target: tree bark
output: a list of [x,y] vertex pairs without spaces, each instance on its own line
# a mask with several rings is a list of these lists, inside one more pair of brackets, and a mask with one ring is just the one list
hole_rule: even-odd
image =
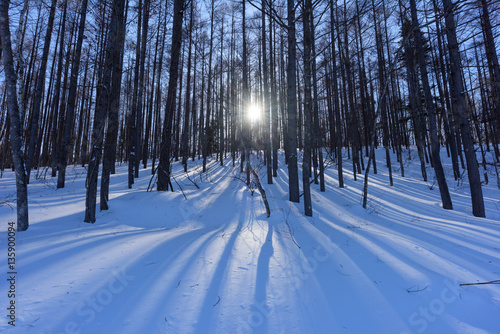
[[69,151],[71,146],[71,142],[73,131],[73,122],[76,106],[77,88],[80,65],[81,54],[85,25],[88,0],[83,0],[80,8],[81,16],[79,26],[76,49],[72,64],[70,79],[70,84],[68,96],[67,108],[64,131],[64,135],[62,140],[61,155],[58,162],[59,166],[57,185],[57,188],[64,188],[65,182],[65,175]]
[[[495,106],[496,114],[495,116],[497,129],[500,129],[500,67],[496,50],[495,42],[492,29],[488,7],[487,0],[480,0],[481,6],[481,22],[483,30],[486,54],[488,62],[488,66],[492,83],[492,93]],[[498,141],[500,138],[496,138]]]
[[336,59],[335,38],[334,34],[335,28],[337,24],[335,18],[333,4],[333,0],[332,0],[330,4],[331,36],[332,58],[332,74],[334,106],[335,117],[336,137],[336,145],[337,164],[338,178],[339,188],[344,188],[343,174],[342,157],[342,132],[341,111],[339,101],[338,72]]
[[0,37],[2,48],[2,52],[7,98],[7,106],[10,123],[10,133],[11,149],[16,178],[17,214],[17,231],[23,231],[27,230],[29,226],[28,213],[28,202],[27,179],[22,148],[22,129],[19,114],[19,107],[17,98],[16,83],[17,79],[15,73],[11,42],[11,37],[9,25],[9,17],[8,15],[10,0],[0,0]]
[[188,40],[189,44],[188,51],[187,77],[185,97],[185,110],[184,123],[182,131],[181,141],[181,147],[182,163],[184,167],[184,171],[187,172],[187,162],[189,155],[189,145],[188,136],[189,132],[188,129],[190,125],[190,119],[191,109],[190,110],[191,79],[192,53],[193,37],[192,39],[193,34],[194,16],[193,18],[194,10],[194,4],[191,0],[190,9],[190,16],[188,36]]
[[[298,203],[300,200],[297,157],[297,119],[296,74],[296,39],[295,16],[295,5],[294,0],[287,0],[288,24],[288,55],[287,78],[287,102],[288,124],[288,145],[290,154],[287,159],[288,163],[289,189],[289,201]],[[273,132],[273,139],[274,137],[274,130]]]
[[28,152],[26,162],[27,182],[29,182],[30,174],[35,154],[35,149],[37,144],[39,123],[39,116],[41,107],[42,97],[45,85],[47,64],[51,41],[57,0],[52,0],[44,43],[44,47],[39,70],[37,81],[32,114],[32,121],[31,132],[29,140]]
[[[100,199],[100,211],[109,209],[108,203],[109,197],[110,174],[113,172],[113,167],[116,161],[116,155],[119,121],[120,99],[123,64],[123,56],[125,36],[125,23],[127,18],[128,6],[125,14],[118,26],[118,30],[116,38],[116,52],[112,55],[115,57],[112,62],[113,66],[111,79],[110,96],[110,101],[108,109],[108,123],[106,131],[106,137],[104,145],[103,162],[103,168],[101,180]],[[120,14],[124,11],[120,8]]]
[[86,183],[87,187],[86,195],[85,222],[94,223],[96,219],[95,216],[96,207],[97,185],[99,168],[102,152],[105,120],[109,104],[112,100],[110,89],[106,85],[113,81],[112,76],[115,64],[115,60],[119,57],[120,51],[117,46],[120,45],[120,32],[124,27],[124,6],[125,0],[113,0],[112,6],[111,21],[105,49],[105,54],[102,77],[99,81],[98,89],[92,134],[91,155],[88,167]]
[[448,46],[450,57],[450,86],[452,102],[455,107],[456,112],[458,116],[462,141],[464,148],[467,166],[468,177],[471,193],[472,207],[473,215],[477,217],[485,217],[485,209],[480,177],[478,165],[475,153],[471,129],[468,119],[468,113],[464,95],[465,94],[461,74],[461,62],[456,33],[456,29],[453,11],[453,6],[450,0],[443,0],[444,10],[445,15],[446,33],[448,41]]
[[162,141],[160,155],[160,159],[158,167],[158,174],[157,191],[167,191],[170,185],[171,188],[170,173],[171,137],[172,124],[175,108],[175,95],[178,78],[178,72],[182,38],[182,23],[185,4],[184,0],[174,0],[174,6],[172,36],[172,42],[169,75],[169,80],[165,113],[162,137]]
[[304,211],[306,216],[312,216],[312,206],[310,186],[311,155],[312,139],[312,116],[313,112],[312,89],[312,70],[311,66],[312,38],[311,28],[312,6],[312,0],[304,0],[303,19],[303,26],[304,36],[303,41],[304,49],[303,53],[304,71],[304,146],[302,168],[304,203]]
[[428,79],[427,66],[424,51],[422,46],[423,40],[419,26],[416,4],[415,0],[410,0],[411,12],[413,31],[415,38],[415,44],[420,67],[421,79],[424,91],[426,104],[429,120],[432,158],[436,176],[440,192],[443,208],[451,210],[453,207],[446,180],[440,157],[440,147],[438,139],[438,133],[436,117],[436,109],[434,104]]

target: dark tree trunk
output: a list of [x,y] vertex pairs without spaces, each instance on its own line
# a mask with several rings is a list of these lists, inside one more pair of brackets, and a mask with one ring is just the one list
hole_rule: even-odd
[[265,158],[267,170],[267,184],[273,184],[272,163],[271,152],[272,148],[271,141],[271,126],[272,122],[270,104],[270,100],[269,87],[267,54],[266,31],[266,1],[261,1],[262,7],[262,36],[261,34],[262,42],[262,56],[263,78],[263,104],[262,102],[263,108],[264,123],[265,131],[264,129],[265,139]]
[[61,19],[60,38],[60,47],[58,58],[58,62],[56,76],[56,80],[54,92],[53,107],[52,114],[51,137],[51,157],[52,177],[56,177],[57,157],[57,149],[58,127],[60,115],[59,114],[59,103],[61,92],[61,82],[63,75],[62,71],[63,67],[64,42],[65,38],[66,18],[67,14],[67,0],[64,0],[64,4],[63,15]]
[[[380,96],[380,110],[382,122],[383,134],[383,145],[385,149],[386,155],[386,161],[389,174],[389,178],[390,186],[393,186],[392,168],[391,161],[389,146],[390,141],[389,134],[389,124],[387,109],[387,99],[385,94]],[[386,87],[385,64],[384,66],[385,60],[382,48],[382,36],[378,22],[375,19],[375,33],[376,37],[377,53],[379,77],[380,87]],[[378,16],[377,15],[374,0],[372,0],[373,9],[374,17]]]
[[37,143],[38,136],[39,118],[42,100],[42,97],[45,85],[46,77],[46,71],[51,41],[57,0],[52,0],[51,4],[50,11],[44,43],[44,47],[37,80],[31,123],[32,121],[31,131],[26,162],[27,182],[29,182],[31,168],[33,164],[33,160],[35,156],[35,150]]
[[[203,127],[204,129],[204,133],[202,145],[203,163],[203,172],[206,172],[207,157],[209,153],[209,134],[211,130],[210,127],[211,102],[212,88],[212,63],[214,27],[215,10],[214,7],[215,2],[212,0],[211,7],[211,16],[210,23],[211,21],[209,48],[209,54],[207,86],[207,92],[206,113],[205,122]],[[243,62],[245,62],[245,41],[243,41],[243,45],[244,50],[243,55]],[[245,19],[243,16],[243,26]],[[243,4],[243,10],[245,8]],[[245,69],[242,70],[245,72]]]
[[116,154],[118,133],[119,121],[120,99],[122,75],[123,63],[123,56],[125,36],[125,23],[127,18],[128,8],[127,6],[123,20],[119,25],[116,40],[116,52],[112,55],[115,57],[112,62],[113,66],[111,79],[110,98],[108,109],[108,123],[106,133],[106,137],[104,145],[103,162],[103,168],[101,180],[100,199],[100,211],[109,209],[108,203],[109,197],[110,174],[112,173],[116,160]]
[[16,88],[16,83],[17,79],[15,74],[13,57],[12,53],[11,38],[9,26],[9,17],[8,15],[10,0],[0,0],[0,37],[2,49],[2,58],[3,62],[7,97],[7,106],[10,124],[10,137],[12,157],[14,164],[16,178],[17,218],[17,231],[23,231],[27,230],[29,226],[28,213],[28,202],[27,179],[22,148],[22,131]]
[[143,121],[144,111],[144,101],[143,97],[145,92],[145,70],[146,54],[148,30],[150,10],[150,0],[144,0],[144,7],[142,11],[143,15],[142,22],[142,27],[141,31],[142,35],[141,44],[141,49],[139,71],[139,81],[138,83],[139,87],[137,101],[138,104],[136,118],[136,143],[135,145],[136,149],[135,156],[134,177],[139,178],[140,161],[142,154],[141,152],[142,148]]
[[303,24],[304,36],[303,40],[304,48],[303,54],[304,70],[304,147],[302,168],[304,203],[304,211],[306,216],[312,216],[312,206],[310,186],[311,155],[312,139],[312,116],[313,112],[312,89],[312,70],[311,66],[312,38],[312,24],[311,20],[312,16],[312,0],[304,0],[303,19]]
[[[411,31],[406,31],[403,27],[405,55],[405,61],[410,103],[410,113],[412,118],[415,140],[420,163],[422,177],[425,182],[427,181],[427,174],[425,162],[424,142],[425,138],[423,135],[421,117],[423,113],[421,109],[420,96],[420,91],[418,88],[418,81],[415,69],[416,63],[415,65],[414,53],[410,46],[408,35]],[[407,20],[403,24],[407,30],[410,29],[411,25]]]
[[[488,7],[487,0],[480,0],[481,6],[481,24],[482,24],[486,53],[491,80],[493,97],[496,113],[495,117],[496,119],[496,128],[500,130],[500,67],[496,50],[495,42],[492,29]],[[499,140],[498,136],[495,140]]]
[[[276,65],[276,62],[274,42],[276,35],[274,31],[274,25],[272,19],[269,24],[269,51],[270,57],[269,61],[270,75],[270,80],[271,96],[270,101],[272,136],[272,145],[273,177],[277,177],[278,163],[278,152],[280,145],[280,141],[278,129],[278,106],[276,100],[276,80],[277,82],[275,69]],[[295,26],[293,27],[289,26],[288,34],[293,34],[293,39],[295,42]],[[285,145],[288,150],[294,151],[289,145]],[[295,153],[291,152],[288,156],[289,157]],[[294,136],[287,132],[287,136]],[[292,51],[296,53],[295,46]],[[296,62],[296,60],[288,60],[291,62]],[[297,74],[293,74],[294,79]],[[297,59],[295,55],[293,59]],[[272,6],[272,1],[269,5]],[[291,66],[296,67],[296,64]],[[297,188],[298,186],[298,180],[297,182]],[[296,98],[295,100],[294,99],[296,105]]]
[[[242,31],[243,35],[242,48],[243,56],[242,54],[243,68],[243,110],[245,110],[243,116],[246,117],[247,115],[246,110],[248,109],[250,101],[248,73],[247,45],[246,26],[246,0],[242,0],[242,15],[243,16],[242,23]],[[250,126],[247,125],[246,120],[244,120],[242,126],[243,126],[242,147],[241,172],[243,169],[243,164],[245,161],[246,177],[246,183],[248,187],[250,184],[250,161],[249,157],[250,151]],[[210,111],[208,108],[207,113],[207,118]],[[210,59],[211,57],[211,51],[210,53]],[[210,86],[210,80],[209,82],[209,88]],[[211,63],[209,60],[209,64]]]
[[333,0],[330,4],[331,35],[332,57],[332,73],[333,91],[336,133],[336,145],[337,164],[338,176],[339,188],[344,188],[343,174],[342,157],[342,132],[341,111],[340,107],[339,100],[338,73],[336,58],[335,39],[334,33],[336,24],[333,5]]
[[69,151],[71,147],[71,141],[73,133],[73,122],[76,106],[77,88],[82,46],[84,33],[87,9],[88,0],[83,0],[80,8],[81,16],[79,26],[76,49],[73,60],[70,77],[70,84],[68,96],[66,117],[65,121],[64,134],[61,147],[61,154],[58,162],[59,164],[59,168],[57,184],[57,188],[64,188],[65,182],[65,175]]
[[134,182],[136,159],[140,159],[138,155],[136,158],[137,144],[137,116],[139,112],[139,106],[140,102],[138,98],[139,90],[140,89],[139,84],[141,57],[142,54],[141,49],[142,35],[141,35],[143,12],[143,4],[142,0],[139,0],[138,7],[138,18],[136,42],[136,48],[134,72],[134,86],[133,90],[131,111],[128,117],[127,134],[128,132],[128,188],[131,189]]
[[[156,65],[158,64],[157,60],[160,43],[160,35],[161,21],[158,21],[157,27],[155,49],[153,60],[153,65],[151,89],[149,96],[146,121],[146,126],[142,151],[143,168],[146,169],[149,156],[151,151],[150,148],[150,138],[155,137],[152,133],[152,128],[158,124],[153,124],[153,120],[154,108],[155,92],[156,74],[158,66]],[[162,18],[162,11],[163,7],[161,2],[160,4],[159,13],[158,17]]]
[[[295,5],[294,0],[287,0],[288,22],[288,56],[287,79],[287,102],[288,124],[288,145],[290,154],[287,159],[288,161],[289,187],[289,200],[298,203],[300,200],[297,155],[297,135],[296,131],[297,127],[297,123],[296,70],[296,41],[295,18]],[[273,139],[274,137],[274,130],[273,132]]]
[[415,0],[410,0],[412,23],[416,49],[420,67],[421,79],[424,92],[430,127],[429,130],[430,134],[432,158],[441,197],[442,203],[444,209],[453,209],[452,201],[449,192],[445,176],[440,157],[440,147],[438,139],[438,133],[436,115],[436,110],[428,79],[427,67],[423,46],[423,40],[419,26],[417,12],[416,4]]
[[[314,146],[317,151],[317,159],[319,167],[319,175],[320,191],[323,192],[325,191],[324,162],[323,157],[323,146],[321,136],[321,131],[319,117],[319,102],[318,83],[316,61],[316,46],[315,39],[314,20],[311,12],[310,24],[312,48],[312,54],[311,65],[313,85],[313,93],[314,97],[313,108],[314,124],[311,124],[311,129],[314,129],[312,133],[314,133],[312,140],[314,142]],[[317,183],[317,175],[315,175],[315,183]]]
[[109,104],[113,100],[109,89],[103,84],[113,82],[112,76],[116,61],[120,55],[120,51],[118,47],[120,44],[120,36],[121,32],[124,28],[124,14],[125,0],[113,0],[112,6],[111,21],[105,49],[105,54],[102,77],[99,82],[92,134],[91,154],[87,174],[87,190],[86,195],[85,222],[94,223],[95,219],[97,187],[99,168],[102,152],[105,120]]
[[462,142],[464,146],[469,181],[471,193],[472,207],[473,215],[479,217],[485,217],[485,208],[478,165],[475,153],[471,129],[468,119],[468,113],[464,95],[464,88],[461,75],[461,62],[456,33],[456,29],[453,11],[453,6],[450,0],[443,0],[447,38],[450,57],[450,82],[451,98],[458,116]]
[[190,16],[188,36],[188,40],[189,44],[188,51],[187,77],[185,97],[185,108],[184,123],[182,131],[181,141],[181,147],[182,163],[184,167],[184,171],[187,172],[187,162],[189,154],[188,130],[190,125],[190,117],[191,109],[190,110],[191,79],[192,50],[193,40],[192,41],[194,18],[193,16],[194,12],[194,5],[191,1],[190,8]]
[[220,76],[220,85],[219,108],[218,114],[219,138],[220,163],[220,165],[223,166],[224,154],[224,102],[224,98],[223,100],[224,95],[223,74],[224,73],[223,69],[223,65],[224,56],[223,58],[224,46],[224,17],[222,17],[221,28],[221,43]]
[[177,89],[179,62],[181,49],[182,35],[182,23],[185,4],[184,0],[175,0],[174,5],[171,56],[170,60],[169,77],[165,115],[162,137],[162,142],[160,152],[160,159],[158,167],[158,180],[157,187],[158,191],[167,191],[170,185],[171,188],[170,173],[171,137],[172,124],[175,108],[175,93]]

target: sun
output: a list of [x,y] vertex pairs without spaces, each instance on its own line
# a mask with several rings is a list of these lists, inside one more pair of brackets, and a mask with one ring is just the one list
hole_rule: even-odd
[[257,121],[261,116],[261,109],[259,106],[252,104],[254,105],[250,105],[247,110],[247,114],[248,118],[252,121]]

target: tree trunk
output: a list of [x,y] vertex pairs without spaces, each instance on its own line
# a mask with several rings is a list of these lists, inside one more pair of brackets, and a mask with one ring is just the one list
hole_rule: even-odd
[[124,6],[125,0],[113,0],[112,6],[111,21],[105,49],[105,56],[103,66],[103,73],[98,86],[98,93],[96,99],[96,106],[92,134],[91,155],[88,167],[86,183],[87,185],[85,214],[84,222],[95,223],[97,187],[99,168],[102,152],[105,119],[107,112],[107,107],[112,100],[111,91],[103,83],[109,83],[113,82],[112,74],[118,58],[120,54],[120,50],[116,47],[120,45],[120,33],[124,28]]
[[184,123],[182,131],[181,142],[182,140],[181,147],[182,163],[184,167],[184,171],[187,172],[187,162],[189,154],[188,129],[190,125],[190,115],[191,111],[190,107],[191,81],[191,75],[192,53],[193,37],[192,39],[193,32],[194,16],[193,18],[194,10],[194,4],[195,3],[191,2],[190,7],[190,16],[188,36],[188,40],[189,44],[188,51],[187,77],[185,97],[185,110]]
[[[203,172],[206,172],[207,157],[209,152],[209,144],[210,122],[211,106],[212,84],[212,63],[214,27],[215,10],[214,7],[215,1],[212,1],[211,6],[211,16],[210,23],[211,21],[209,48],[209,52],[207,92],[206,113],[204,128],[203,146]],[[243,41],[243,45],[244,50],[243,55],[243,62],[245,62],[245,41]],[[243,26],[245,19],[243,16]],[[245,72],[245,69],[242,70]],[[244,4],[243,9],[244,11]]]
[[57,0],[52,0],[51,4],[50,11],[44,43],[44,47],[39,71],[38,75],[31,121],[32,123],[26,162],[27,182],[29,182],[31,168],[33,164],[33,160],[35,155],[35,150],[37,143],[38,136],[39,118],[43,93],[46,79],[46,71],[51,41]]
[[[338,73],[336,60],[335,39],[334,33],[336,24],[333,5],[333,0],[330,4],[331,35],[332,57],[332,74],[334,106],[335,117],[336,135],[336,146],[337,164],[338,178],[339,188],[344,188],[343,174],[342,157],[342,132],[341,111],[340,107],[339,100]],[[337,38],[339,37],[337,34]]]
[[304,49],[303,53],[304,71],[304,147],[302,167],[304,202],[304,210],[306,216],[312,216],[312,205],[310,187],[311,154],[312,140],[312,121],[313,105],[311,88],[312,90],[312,70],[311,66],[312,38],[312,24],[311,20],[312,16],[312,0],[304,0],[303,19],[303,26],[304,36],[303,41]]
[[116,52],[112,55],[115,57],[112,62],[113,66],[112,72],[110,92],[110,100],[108,112],[108,123],[106,133],[106,137],[104,145],[103,162],[103,168],[101,180],[100,199],[100,211],[109,209],[108,203],[109,197],[109,193],[110,175],[113,171],[113,167],[116,161],[116,153],[119,122],[120,99],[123,64],[123,55],[125,36],[125,24],[128,12],[128,6],[123,19],[119,24],[116,39]]
[[440,192],[442,203],[444,209],[453,209],[452,202],[449,192],[445,176],[440,157],[440,146],[438,140],[438,133],[436,117],[436,111],[428,79],[427,67],[423,46],[423,40],[419,26],[417,12],[416,4],[415,0],[410,0],[411,12],[413,31],[415,38],[415,44],[420,67],[421,79],[424,92],[430,127],[429,130],[430,134],[432,158],[436,176]]
[[73,131],[73,122],[76,106],[77,88],[80,65],[81,54],[86,17],[88,0],[83,0],[80,9],[81,15],[78,33],[77,44],[75,54],[73,59],[70,77],[70,83],[64,131],[61,148],[61,155],[58,162],[59,164],[59,168],[57,184],[57,188],[64,188],[65,180],[65,175],[69,151],[71,146],[71,142]]
[[140,60],[138,89],[138,96],[137,100],[138,104],[136,118],[136,144],[134,174],[135,179],[139,177],[140,161],[142,154],[141,152],[142,148],[143,123],[144,111],[144,99],[143,99],[145,88],[145,70],[146,54],[148,30],[150,10],[150,0],[144,0],[144,7],[142,11],[143,15],[141,32],[142,34]]
[[23,231],[27,230],[29,226],[28,215],[28,202],[27,179],[22,148],[22,131],[16,88],[16,83],[17,79],[15,74],[9,25],[9,17],[8,15],[10,0],[0,0],[0,37],[2,48],[2,52],[7,98],[7,106],[10,123],[10,133],[11,149],[16,178],[17,218],[17,231]]
[[52,177],[56,176],[57,151],[57,147],[58,127],[60,115],[59,114],[59,103],[61,92],[61,81],[63,76],[62,72],[63,68],[63,63],[64,45],[66,25],[67,7],[67,0],[64,0],[64,4],[63,15],[61,19],[60,38],[60,47],[58,58],[58,62],[56,76],[56,80],[54,92],[53,107],[52,114],[51,137],[51,153],[52,159],[51,163],[52,171]]
[[[289,200],[296,203],[300,202],[299,184],[297,158],[297,119],[296,74],[296,40],[295,17],[295,5],[294,0],[287,0],[288,22],[288,55],[287,78],[287,102],[288,124],[288,138],[287,136],[289,150],[288,163],[289,189]],[[274,130],[273,132],[273,139],[274,137]]]
[[167,95],[164,124],[163,128],[161,149],[160,154],[160,159],[158,167],[158,180],[157,187],[158,191],[167,191],[170,185],[171,188],[170,173],[171,137],[172,124],[175,108],[175,93],[177,89],[179,62],[181,49],[182,35],[182,23],[185,4],[183,0],[174,0],[173,26],[172,31],[172,42],[169,75],[169,81]]
[[139,88],[140,67],[142,54],[141,49],[142,35],[141,35],[143,11],[143,4],[142,0],[139,0],[137,8],[138,8],[138,19],[135,51],[136,51],[135,57],[134,76],[134,86],[133,90],[131,111],[128,117],[127,123],[128,145],[128,188],[131,189],[134,182],[136,159],[140,159],[138,155],[136,158],[137,144],[137,116],[139,112],[139,101],[138,97],[140,86]]
[[[493,97],[496,113],[495,117],[496,119],[496,128],[500,130],[500,67],[496,50],[495,42],[492,29],[488,7],[487,0],[480,0],[481,6],[481,22],[483,30],[485,48],[491,80]],[[498,141],[500,138],[496,138]]]
[[460,69],[461,63],[453,11],[453,6],[450,0],[443,0],[447,38],[450,57],[450,85],[452,102],[458,115],[462,141],[464,148],[467,166],[468,176],[471,193],[472,207],[473,215],[477,217],[485,217],[485,208],[478,165],[475,153],[471,129],[468,119],[468,113],[464,95],[465,94]]
[[263,90],[262,97],[263,95],[263,100],[262,104],[263,108],[265,143],[265,156],[267,171],[267,184],[273,184],[272,163],[271,152],[272,148],[271,141],[271,127],[272,121],[270,105],[270,101],[268,71],[267,53],[266,32],[266,17],[265,13],[266,9],[266,1],[263,0],[261,3],[262,7],[262,28],[261,26],[262,32],[261,38],[262,48],[262,57],[263,79]]

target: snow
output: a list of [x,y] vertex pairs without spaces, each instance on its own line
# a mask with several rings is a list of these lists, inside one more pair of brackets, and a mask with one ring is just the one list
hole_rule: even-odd
[[[150,169],[142,170],[132,189],[127,189],[127,165],[118,166],[111,178],[109,210],[97,213],[95,225],[84,223],[86,169],[79,167],[68,167],[66,189],[56,189],[56,178],[34,179],[29,186],[30,228],[25,232],[17,233],[16,327],[10,326],[6,317],[8,282],[5,278],[0,281],[0,300],[3,311],[0,321],[0,332],[9,333],[498,333],[500,329],[500,287],[494,284],[459,286],[463,283],[487,282],[500,279],[500,192],[494,183],[483,186],[487,219],[472,216],[467,177],[459,184],[452,179],[451,161],[442,154],[455,210],[442,210],[437,186],[421,181],[419,161],[413,148],[411,161],[404,155],[406,177],[402,178],[394,163],[394,187],[390,187],[382,151],[377,152],[378,175],[370,174],[368,208],[361,208],[362,174],[354,181],[350,170],[344,169],[345,189],[338,188],[336,166],[326,169],[327,192],[321,193],[318,186],[312,184],[313,217],[303,216],[303,204],[288,202],[287,169],[282,160],[274,185],[266,185],[265,167],[260,170],[272,214],[268,219],[258,191],[253,195],[238,178],[239,166],[233,167],[229,158],[221,168],[218,162],[210,161],[207,174],[202,174],[199,161],[190,162],[190,176],[201,188],[196,188],[186,177],[179,163],[173,164],[175,180],[182,186],[186,199],[174,181],[175,192],[146,192],[151,176]],[[0,206],[0,254],[7,254],[7,222],[16,220],[15,203]],[[0,201],[15,193],[15,174],[8,170],[0,180]],[[1,260],[1,273],[8,278],[7,259]],[[490,171],[490,180],[495,180],[494,171]],[[427,167],[431,179],[435,172]]]

